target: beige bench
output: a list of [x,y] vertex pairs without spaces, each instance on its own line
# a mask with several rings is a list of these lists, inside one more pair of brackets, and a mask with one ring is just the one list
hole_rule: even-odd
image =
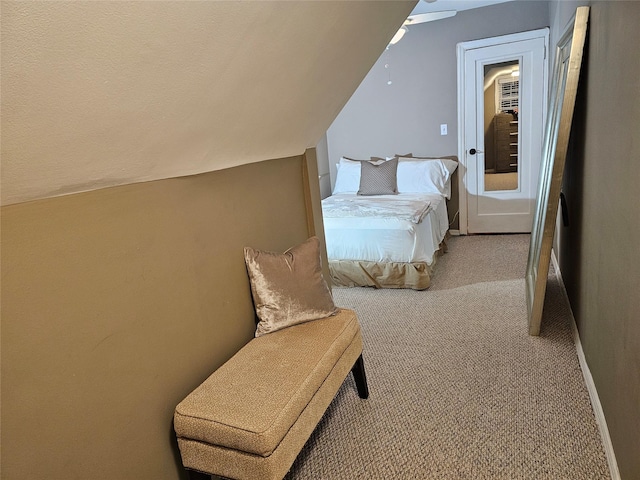
[[287,472],[349,373],[352,370],[360,398],[368,398],[368,390],[362,357],[362,338],[357,316],[352,310],[342,309],[335,316],[296,325],[253,339],[175,407],[174,425],[183,464],[193,478],[205,478],[209,475],[234,479],[282,479]]

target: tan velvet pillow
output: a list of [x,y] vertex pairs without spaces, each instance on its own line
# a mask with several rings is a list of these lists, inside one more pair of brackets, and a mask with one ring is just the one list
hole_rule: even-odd
[[335,305],[330,290],[322,275],[318,237],[312,237],[303,243],[289,249],[283,254],[258,250],[248,247],[244,247],[244,255],[251,286],[252,294],[259,322],[255,333],[256,337],[297,324],[334,315],[338,310]]

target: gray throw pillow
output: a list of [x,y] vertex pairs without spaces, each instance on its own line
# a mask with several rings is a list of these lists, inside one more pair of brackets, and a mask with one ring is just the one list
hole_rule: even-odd
[[398,159],[395,158],[381,163],[375,164],[371,162],[361,162],[361,174],[358,195],[375,195],[398,194],[397,183],[397,175]]

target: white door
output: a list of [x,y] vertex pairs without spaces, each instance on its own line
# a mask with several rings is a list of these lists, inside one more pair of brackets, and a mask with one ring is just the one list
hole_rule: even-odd
[[531,233],[541,156],[546,101],[547,70],[545,58],[548,40],[548,29],[537,31],[460,44],[458,48],[459,76],[459,139],[459,156],[464,167],[463,184],[461,190],[461,207],[466,206],[466,212],[460,211],[460,233]]

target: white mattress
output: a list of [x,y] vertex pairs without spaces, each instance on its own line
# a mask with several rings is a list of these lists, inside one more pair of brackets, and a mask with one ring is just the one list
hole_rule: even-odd
[[416,225],[410,221],[393,218],[324,218],[324,225],[328,256],[329,260],[362,260],[380,262],[421,262],[432,263],[434,254],[443,240],[449,227],[445,198],[439,195],[425,194],[424,197],[431,202],[431,208],[422,221]]

